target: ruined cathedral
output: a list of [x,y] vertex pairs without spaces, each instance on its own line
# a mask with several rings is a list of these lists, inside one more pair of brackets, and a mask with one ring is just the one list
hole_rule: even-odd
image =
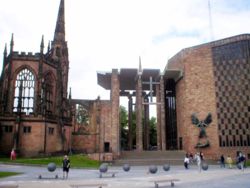
[[0,84],[0,121],[1,131],[0,135],[1,145],[1,152],[5,153],[9,152],[12,147],[23,155],[37,155],[41,153],[47,153],[59,151],[66,151],[69,147],[69,140],[71,132],[72,120],[67,89],[69,64],[67,42],[65,41],[64,12],[64,1],[61,1],[53,40],[46,50],[42,36],[40,47],[40,52],[34,54],[14,51],[14,36],[12,35],[10,44],[9,53],[7,53],[7,46],[5,46],[2,70]]
[[[221,154],[234,156],[240,151],[250,156],[250,54],[250,34],[243,34],[184,49],[171,58],[163,69],[143,69],[139,60],[139,68],[130,68],[113,69],[109,72],[97,72],[97,84],[110,92],[110,100],[101,100],[98,96],[96,100],[71,99],[71,94],[68,90],[68,78],[69,64],[67,43],[65,39],[64,0],[61,0],[55,29],[54,38],[50,45],[45,50],[43,37],[40,46],[40,52],[33,54],[14,51],[14,36],[12,35],[8,54],[6,45],[4,52],[3,67],[0,82],[0,153],[9,153],[12,148],[16,149],[21,155],[31,156],[72,151],[91,154],[94,159],[111,161],[120,157],[123,149],[121,144],[120,105],[120,97],[127,98],[128,110],[127,125],[128,129],[126,149],[136,153],[151,149],[150,143],[149,114],[150,105],[154,105],[156,109],[156,144],[153,148],[160,151],[171,150],[178,150],[194,153],[201,150],[209,158],[218,158]],[[135,131],[133,131],[133,112],[135,116]]]

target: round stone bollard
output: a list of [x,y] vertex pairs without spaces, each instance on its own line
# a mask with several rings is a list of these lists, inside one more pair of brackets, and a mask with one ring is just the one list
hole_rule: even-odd
[[165,164],[164,166],[163,164],[163,170],[165,171],[169,171],[170,169],[170,165],[169,164]]
[[203,162],[201,167],[203,167],[201,168],[205,171],[208,170],[208,164],[205,162]]
[[49,163],[47,167],[48,171],[50,172],[54,172],[56,169],[56,164],[54,163]]
[[153,165],[152,165],[150,166],[149,167],[149,171],[151,174],[155,174],[156,173],[158,169],[157,166]]
[[108,165],[105,163],[104,163],[100,165],[99,170],[101,173],[104,173],[108,171]]
[[123,170],[127,172],[130,170],[130,165],[128,164],[124,164],[123,166]]

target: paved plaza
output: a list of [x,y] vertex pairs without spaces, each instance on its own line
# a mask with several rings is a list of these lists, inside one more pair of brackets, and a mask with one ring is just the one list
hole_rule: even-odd
[[[16,176],[5,178],[0,180],[0,188],[9,186],[18,185],[19,188],[46,188],[50,187],[55,188],[70,188],[75,186],[73,185],[83,185],[78,188],[91,187],[97,187],[99,186],[90,186],[95,184],[104,184],[109,188],[147,188],[154,187],[154,180],[166,179],[170,178],[178,179],[181,180],[175,183],[175,187],[180,188],[232,188],[250,188],[250,169],[248,168],[243,171],[235,168],[234,169],[220,168],[219,165],[210,165],[208,170],[199,172],[196,166],[192,165],[189,170],[185,170],[183,166],[171,166],[169,171],[164,171],[161,166],[158,166],[158,170],[156,174],[152,174],[148,173],[148,166],[132,166],[129,172],[124,172],[122,167],[109,167],[107,171],[117,172],[116,177],[107,177],[99,178],[99,171],[91,169],[70,169],[69,178],[66,180],[62,179],[62,169],[58,168],[53,172],[48,172],[46,167],[36,167],[13,165],[8,165],[0,164],[0,171],[6,171],[23,172],[23,174]],[[169,182],[160,185],[159,187],[171,187]],[[38,180],[38,177],[41,174],[43,178]],[[53,178],[58,175],[58,179]],[[87,184],[91,185],[89,186],[82,186]]]

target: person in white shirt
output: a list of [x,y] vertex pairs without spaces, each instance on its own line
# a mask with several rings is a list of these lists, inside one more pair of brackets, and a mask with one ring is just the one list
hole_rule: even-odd
[[184,165],[185,169],[186,169],[190,168],[187,166],[189,166],[189,162],[190,162],[188,154],[187,153],[184,159]]
[[199,172],[201,172],[201,158],[199,153],[198,152],[195,156],[195,160],[196,160]]

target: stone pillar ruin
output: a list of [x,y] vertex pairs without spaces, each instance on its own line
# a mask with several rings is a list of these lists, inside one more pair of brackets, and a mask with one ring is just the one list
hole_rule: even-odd
[[161,74],[160,83],[160,95],[161,103],[160,107],[161,111],[161,136],[162,150],[166,150],[166,128],[165,121],[166,123],[165,118],[165,94],[164,79],[162,75]]
[[120,153],[120,130],[119,111],[119,107],[120,89],[120,83],[118,74],[119,74],[117,69],[112,69],[111,82],[111,123],[112,130],[111,133],[111,144],[110,142],[111,150],[112,152],[117,154],[119,157]]
[[[156,109],[157,113],[157,125],[156,130],[157,128],[156,132],[157,130],[157,150],[161,150],[162,148],[162,144],[161,139],[162,141],[161,137],[162,139],[161,126],[161,105],[157,105]],[[160,85],[156,85],[156,102],[159,103],[161,102],[160,87]]]
[[[144,150],[148,150],[149,148],[150,141],[149,138],[150,129],[149,118],[149,106],[150,105],[146,104],[144,106],[144,119],[143,126],[144,124],[143,129],[144,127],[143,131],[143,135],[144,145],[143,143],[144,147]],[[144,98],[144,102],[146,103],[150,102],[149,101],[147,94]]]
[[141,75],[138,75],[136,86],[136,150],[139,151],[143,151],[142,134],[142,84]]

